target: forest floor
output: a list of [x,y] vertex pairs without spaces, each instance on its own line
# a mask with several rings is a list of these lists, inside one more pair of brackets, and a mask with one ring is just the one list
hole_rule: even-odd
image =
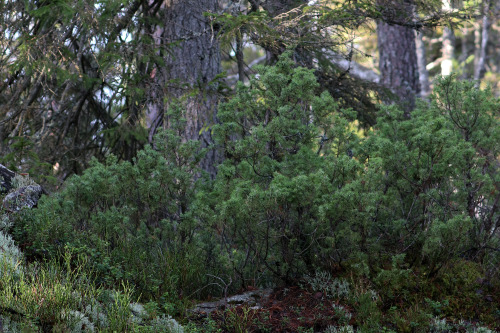
[[[329,300],[323,293],[306,290],[298,286],[286,288],[284,287],[278,288],[261,300],[259,306],[239,305],[226,308],[223,306],[219,309],[210,313],[200,313],[190,319],[201,323],[208,318],[216,322],[217,327],[224,332],[233,332],[237,331],[250,332],[275,332],[279,333],[292,332],[323,332],[330,326],[335,326],[351,323],[345,322],[341,323],[338,315],[335,310],[334,304],[340,306]],[[351,310],[347,307],[343,307],[347,312]]]
[[276,288],[259,300],[257,306],[246,304],[219,306],[217,310],[208,313],[197,312],[189,317],[189,322],[200,328],[202,332],[270,332],[285,333],[300,332],[304,333],[325,332],[380,332],[380,326],[383,332],[497,332],[500,327],[500,316],[485,326],[481,316],[485,315],[485,307],[500,303],[500,290],[490,290],[488,294],[493,291],[493,295],[481,295],[485,291],[477,289],[475,300],[459,297],[441,301],[433,301],[421,295],[412,295],[412,299],[420,298],[424,300],[421,304],[404,303],[401,299],[397,305],[385,306],[380,297],[365,301],[359,300],[335,299],[324,293],[305,286],[293,286]]

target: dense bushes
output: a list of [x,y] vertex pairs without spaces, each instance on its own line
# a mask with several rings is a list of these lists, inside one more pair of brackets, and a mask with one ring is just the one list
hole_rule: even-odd
[[411,119],[404,119],[403,113],[392,107],[382,109],[377,128],[366,141],[367,160],[366,165],[368,171],[363,178],[370,187],[366,195],[375,197],[374,201],[365,205],[365,210],[371,209],[372,213],[368,217],[377,250],[368,251],[373,255],[377,253],[407,253],[412,264],[417,265],[424,261],[432,274],[454,257],[458,256],[483,260],[491,254],[488,249],[494,248],[498,238],[496,231],[498,227],[498,164],[500,133],[498,118],[499,104],[492,96],[490,91],[481,91],[475,88],[472,82],[456,82],[451,76],[438,81],[431,104],[421,103],[413,113]]
[[[198,277],[204,273],[200,269],[204,266],[201,252],[204,246],[199,244],[198,221],[188,209],[192,203],[196,189],[203,178],[194,183],[192,175],[199,172],[196,166],[202,154],[194,142],[182,143],[175,132],[183,124],[179,121],[172,129],[164,132],[159,136],[156,149],[149,147],[139,153],[134,163],[119,162],[111,155],[104,165],[94,160],[91,167],[80,176],[71,177],[61,192],[42,199],[39,203],[39,209],[25,212],[16,224],[14,233],[24,247],[28,255],[45,258],[58,256],[63,246],[69,246],[75,253],[88,257],[89,264],[103,283],[110,285],[119,284],[122,279],[132,282],[145,297],[156,296],[177,299],[177,292],[182,289],[190,292],[199,287]],[[174,109],[172,114],[181,111]]]
[[[347,268],[377,285],[388,276],[399,276],[385,297],[393,302],[403,285],[411,271],[417,270],[427,276],[438,277],[443,268],[460,260],[475,261],[487,278],[498,278],[499,183],[498,162],[500,145],[499,104],[489,90],[477,90],[471,82],[458,82],[452,76],[439,80],[430,103],[421,102],[408,120],[396,106],[381,106],[377,126],[361,137],[353,129],[353,112],[339,108],[331,96],[321,92],[312,71],[294,66],[286,55],[273,67],[262,67],[248,86],[240,85],[235,96],[219,107],[220,124],[212,128],[217,146],[226,155],[215,180],[210,182],[196,167],[202,153],[195,142],[181,142],[177,133],[183,125],[181,120],[157,138],[157,145],[141,151],[133,163],[118,162],[111,156],[105,164],[95,162],[83,175],[70,178],[61,192],[41,201],[37,210],[24,213],[15,226],[15,235],[30,256],[54,257],[64,245],[89,258],[89,264],[103,283],[116,284],[123,280],[133,282],[143,297],[161,298],[166,306],[179,296],[188,296],[200,290],[215,292],[211,278],[220,278],[221,291],[252,285],[263,285],[296,281],[307,274],[336,267]],[[172,109],[171,119],[182,119],[181,107]]]
[[308,272],[312,273],[319,266],[328,262],[339,254],[332,252],[341,249],[337,244],[348,238],[346,231],[357,195],[355,191],[356,176],[363,170],[361,164],[347,155],[356,145],[357,138],[348,131],[350,112],[339,110],[335,102],[327,93],[315,95],[319,87],[312,72],[303,68],[294,68],[291,60],[284,58],[274,67],[260,69],[260,78],[253,79],[248,87],[240,85],[236,96],[219,109],[221,124],[214,129],[217,142],[224,147],[226,158],[221,166],[212,191],[203,202],[210,206],[211,215],[207,218],[217,229],[223,255],[244,283],[261,284],[276,278],[290,282]]

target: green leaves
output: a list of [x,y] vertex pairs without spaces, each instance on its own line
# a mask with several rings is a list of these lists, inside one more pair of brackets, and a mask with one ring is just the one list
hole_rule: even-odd
[[[144,148],[130,164],[111,157],[103,164],[96,161],[80,176],[71,178],[58,196],[40,201],[39,209],[26,214],[24,220],[16,225],[16,236],[31,246],[27,249],[37,256],[54,256],[63,244],[72,244],[90,258],[103,283],[111,284],[140,275],[135,283],[147,295],[176,294],[177,290],[198,289],[205,273],[230,277],[241,284],[265,285],[279,281],[291,282],[315,271],[341,265],[357,269],[360,274],[379,282],[394,276],[393,295],[386,295],[395,302],[408,274],[415,268],[433,276],[458,257],[479,258],[498,264],[498,254],[488,252],[488,248],[497,248],[499,178],[497,158],[500,154],[498,114],[499,105],[488,90],[480,91],[473,84],[445,78],[439,82],[431,103],[420,103],[409,119],[395,106],[381,106],[377,125],[362,138],[354,132],[353,111],[339,108],[336,101],[326,92],[321,92],[312,71],[296,66],[285,53],[274,67],[260,67],[248,86],[240,84],[234,97],[219,107],[219,123],[210,128],[215,138],[215,149],[219,149],[226,155],[214,181],[208,181],[197,167],[206,149],[199,149],[200,142],[181,140],[184,124],[182,104],[173,104],[168,113],[170,128],[158,135],[154,146]],[[20,139],[18,148],[22,151],[27,143]]]
[[132,281],[139,289],[138,293],[149,296],[166,291],[176,293],[179,286],[184,283],[192,283],[183,278],[196,280],[200,275],[194,271],[202,268],[202,264],[189,269],[192,274],[180,276],[181,267],[166,272],[164,265],[167,260],[177,261],[186,260],[196,262],[191,256],[197,257],[190,250],[201,251],[198,243],[200,235],[193,233],[199,226],[198,222],[190,211],[196,189],[200,187],[199,182],[193,181],[193,175],[200,172],[197,166],[201,155],[196,142],[184,142],[174,133],[177,126],[173,120],[172,128],[157,135],[155,149],[149,146],[140,152],[133,162],[120,162],[111,154],[103,164],[94,159],[81,176],[73,176],[66,182],[63,190],[52,197],[46,197],[41,201],[37,210],[25,211],[17,223],[15,233],[20,241],[32,244],[26,251],[30,256],[56,257],[65,245],[74,247],[85,257],[89,258],[87,268],[96,272],[98,281],[108,286],[119,285],[122,280]]

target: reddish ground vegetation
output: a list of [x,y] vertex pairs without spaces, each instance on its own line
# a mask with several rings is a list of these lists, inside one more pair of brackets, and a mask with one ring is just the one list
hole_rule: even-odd
[[247,332],[275,332],[279,333],[307,331],[312,328],[314,332],[322,331],[331,325],[338,325],[337,318],[332,303],[321,292],[313,292],[296,287],[276,289],[266,300],[262,301],[262,307],[258,309],[252,309],[245,305],[242,305],[225,310],[220,310],[213,312],[210,316],[224,332],[235,332],[237,326]]

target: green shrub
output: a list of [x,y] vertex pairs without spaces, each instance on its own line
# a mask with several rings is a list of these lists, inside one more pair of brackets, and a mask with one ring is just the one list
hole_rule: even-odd
[[[60,258],[66,248],[96,276],[98,285],[119,288],[125,280],[135,287],[135,295],[156,302],[158,309],[172,315],[179,314],[185,304],[181,298],[233,292],[241,287],[296,282],[306,275],[332,297],[346,297],[355,308],[360,326],[369,331],[384,329],[382,312],[395,306],[402,312],[401,302],[407,302],[415,311],[397,323],[400,330],[422,329],[426,312],[420,309],[426,296],[433,302],[443,301],[432,287],[435,281],[442,281],[450,297],[445,313],[464,300],[480,301],[480,296],[472,296],[476,277],[498,278],[500,257],[498,198],[500,142],[499,103],[490,90],[479,90],[470,82],[459,82],[452,76],[438,80],[430,103],[420,102],[409,118],[396,106],[381,106],[377,125],[362,138],[353,131],[354,112],[339,108],[333,98],[321,90],[313,71],[295,65],[286,52],[274,66],[257,68],[259,74],[246,86],[240,83],[235,95],[220,105],[218,115],[220,123],[212,128],[215,146],[225,157],[213,182],[201,172],[198,165],[205,151],[197,142],[180,140],[184,124],[181,105],[173,107],[168,114],[170,127],[158,136],[154,147],[145,147],[132,162],[119,162],[111,155],[104,164],[96,161],[82,175],[71,177],[58,194],[40,199],[38,209],[19,213],[11,231],[29,259]],[[345,286],[314,273],[331,271],[332,267],[348,269],[381,290],[347,293]],[[448,274],[447,270],[459,261],[473,263],[467,274]],[[494,320],[494,309],[478,316],[488,316],[488,323]],[[461,282],[465,284],[462,295],[456,289]],[[350,281],[351,290],[356,289],[354,281]]]
[[200,173],[197,165],[203,153],[196,142],[181,142],[175,131],[183,126],[180,108],[174,108],[169,115],[180,120],[174,127],[158,135],[155,149],[149,146],[140,152],[133,162],[119,162],[111,155],[104,165],[94,160],[89,168],[80,176],[71,177],[60,192],[50,197],[43,197],[36,210],[25,211],[18,217],[13,232],[20,243],[24,245],[28,256],[38,258],[58,258],[64,246],[69,246],[76,255],[87,258],[88,268],[96,273],[100,283],[110,286],[118,286],[125,280],[136,285],[136,291],[144,297],[158,297],[167,292],[176,295],[182,292],[190,293],[200,287],[204,264],[202,252],[204,247],[200,235],[195,232],[201,226],[191,211],[191,203],[203,177],[193,182],[193,176]]
[[[431,276],[436,274],[443,265],[461,254],[478,258],[490,253],[486,249],[498,240],[492,232],[499,222],[491,219],[497,215],[495,201],[499,174],[496,160],[500,152],[500,127],[498,123],[499,105],[489,90],[479,90],[470,82],[456,81],[452,76],[438,80],[431,104],[420,103],[409,119],[405,118],[403,112],[393,106],[382,107],[376,128],[369,136],[365,146],[367,157],[367,171],[363,177],[366,185],[366,210],[372,237],[378,241],[371,243],[369,253],[406,253],[408,261],[415,265],[423,263],[429,268]],[[379,261],[385,262],[391,257],[379,255]]]
[[355,240],[349,227],[350,212],[354,206],[359,193],[355,177],[361,169],[361,164],[347,155],[356,147],[357,138],[349,130],[350,113],[345,110],[339,110],[333,98],[326,93],[320,93],[313,71],[296,66],[285,54],[274,67],[262,67],[258,69],[260,77],[252,79],[249,86],[239,85],[235,96],[228,102],[220,106],[218,115],[221,123],[213,129],[216,142],[223,147],[226,159],[219,168],[213,191],[199,194],[207,208],[204,217],[216,230],[223,257],[221,261],[227,263],[241,283],[263,284],[278,280],[290,282],[326,263],[342,261],[346,258]]

